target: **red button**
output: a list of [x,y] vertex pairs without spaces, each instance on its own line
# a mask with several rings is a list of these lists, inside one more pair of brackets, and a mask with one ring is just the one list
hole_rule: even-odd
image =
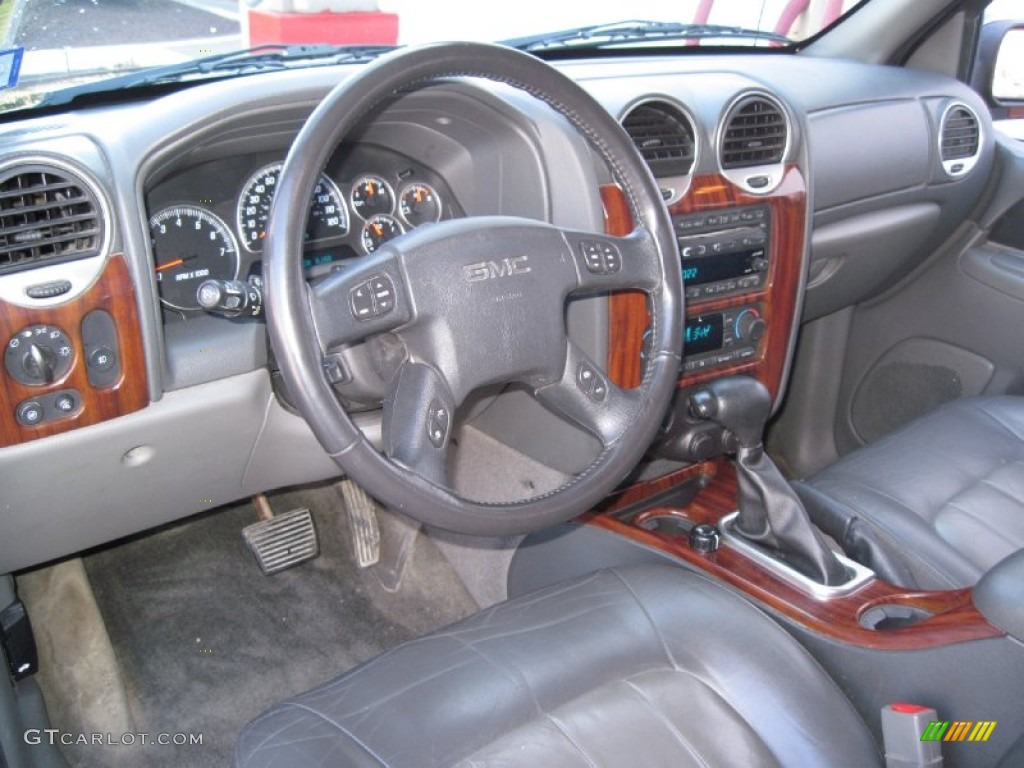
[[903,702],[898,702],[890,705],[890,709],[895,712],[909,714],[916,714],[927,711],[930,708],[915,704]]

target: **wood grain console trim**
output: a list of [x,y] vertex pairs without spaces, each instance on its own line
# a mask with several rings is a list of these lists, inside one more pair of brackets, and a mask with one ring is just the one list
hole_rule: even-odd
[[[722,517],[735,510],[737,497],[735,474],[729,462],[721,460],[689,467],[655,480],[633,486],[608,499],[603,506],[579,518],[579,522],[609,531],[671,555],[732,586],[781,615],[814,632],[859,647],[888,650],[921,649],[1001,636],[1005,633],[988,623],[971,602],[971,589],[932,592],[908,590],[875,580],[847,597],[819,599],[789,584],[726,543],[717,551],[708,555],[692,551],[684,535],[646,530],[638,523],[656,515],[671,515],[692,523],[718,523]],[[861,625],[858,619],[871,609],[884,603],[926,610],[933,616],[903,628],[872,630]],[[707,484],[686,507],[663,506],[653,500],[697,477]],[[623,515],[624,511],[641,507],[646,500],[652,503],[638,515]]]
[[[708,212],[745,205],[769,205],[772,212],[769,276],[765,287],[753,293],[698,302],[687,300],[686,317],[719,311],[746,303],[760,303],[764,308],[768,328],[756,360],[683,376],[679,386],[687,386],[722,375],[740,373],[755,376],[766,385],[774,397],[780,390],[791,337],[803,263],[807,199],[805,178],[797,167],[789,166],[778,189],[765,196],[750,195],[718,175],[696,176],[687,195],[669,209],[671,215]],[[639,385],[641,339],[649,321],[644,295],[633,292],[613,294],[609,301],[609,346],[607,368],[609,377],[619,386],[633,388]],[[632,220],[627,202],[618,187],[607,185],[600,190],[605,212],[605,229],[609,234],[622,235],[632,230]]]
[[[11,338],[24,328],[35,325],[52,325],[64,331],[71,338],[73,362],[67,374],[52,384],[41,386],[27,386],[14,379],[0,366],[0,446],[12,445],[94,424],[141,409],[148,404],[148,385],[134,287],[123,254],[111,256],[98,280],[81,295],[63,304],[44,308],[28,308],[0,301],[0,338],[5,348]],[[121,377],[109,387],[96,388],[90,384],[87,374],[81,328],[83,318],[95,309],[103,309],[112,316],[117,333],[121,368]],[[68,389],[78,390],[82,397],[81,405],[72,415],[35,426],[24,426],[16,420],[15,411],[20,403],[49,393]]]

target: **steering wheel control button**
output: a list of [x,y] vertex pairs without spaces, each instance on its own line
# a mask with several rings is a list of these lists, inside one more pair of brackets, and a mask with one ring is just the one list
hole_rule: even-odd
[[374,312],[374,316],[380,316],[389,313],[394,309],[395,303],[395,293],[394,286],[390,278],[385,275],[382,275],[369,279],[369,286],[372,293]]
[[718,530],[714,525],[708,524],[700,524],[693,527],[689,534],[689,543],[692,550],[698,553],[705,554],[713,553],[719,549],[721,542],[720,534]]
[[71,341],[64,331],[52,325],[38,325],[24,328],[8,340],[5,352],[5,366],[7,371],[16,381],[29,386],[45,386],[63,378],[70,370],[74,356]]
[[439,400],[435,399],[430,402],[427,424],[427,432],[429,441],[435,448],[439,448],[443,447],[450,425],[450,415],[446,407]]
[[107,311],[97,309],[88,313],[82,321],[81,330],[86,362],[86,371],[89,383],[93,388],[104,389],[116,386],[121,379],[121,366],[117,333],[113,318]]
[[621,268],[621,256],[618,250],[614,245],[601,241],[587,241],[579,243],[587,270],[593,274],[604,275],[618,273]]
[[367,320],[387,314],[395,308],[395,288],[389,276],[385,275],[377,275],[354,286],[350,291],[350,305],[354,318],[361,320]]
[[353,287],[350,291],[350,304],[353,315],[356,319],[363,320],[367,320],[373,318],[373,303],[371,291],[367,282],[363,282]]
[[72,285],[71,281],[63,280],[59,280],[40,284],[32,285],[25,288],[25,293],[29,298],[38,299],[45,299],[54,298],[70,292]]
[[590,364],[584,361],[579,364],[577,368],[576,377],[577,385],[585,395],[596,402],[603,402],[607,396],[608,389],[607,384],[599,372]]
[[16,410],[16,418],[19,423],[26,426],[34,426],[43,422],[44,418],[44,411],[42,406],[39,402],[33,401],[27,401],[20,404]]

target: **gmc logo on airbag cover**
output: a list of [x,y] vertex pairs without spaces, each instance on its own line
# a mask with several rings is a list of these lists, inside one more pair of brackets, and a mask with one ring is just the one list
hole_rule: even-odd
[[498,278],[525,274],[531,272],[531,268],[528,264],[529,258],[526,254],[522,256],[505,258],[499,261],[491,261],[479,262],[466,265],[462,268],[464,278],[469,282],[478,282]]

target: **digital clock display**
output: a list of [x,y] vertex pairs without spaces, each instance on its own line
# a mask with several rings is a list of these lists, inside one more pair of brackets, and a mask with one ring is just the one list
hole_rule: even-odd
[[686,319],[684,338],[684,356],[689,356],[720,349],[723,343],[723,316],[720,312],[716,314],[696,316]]

